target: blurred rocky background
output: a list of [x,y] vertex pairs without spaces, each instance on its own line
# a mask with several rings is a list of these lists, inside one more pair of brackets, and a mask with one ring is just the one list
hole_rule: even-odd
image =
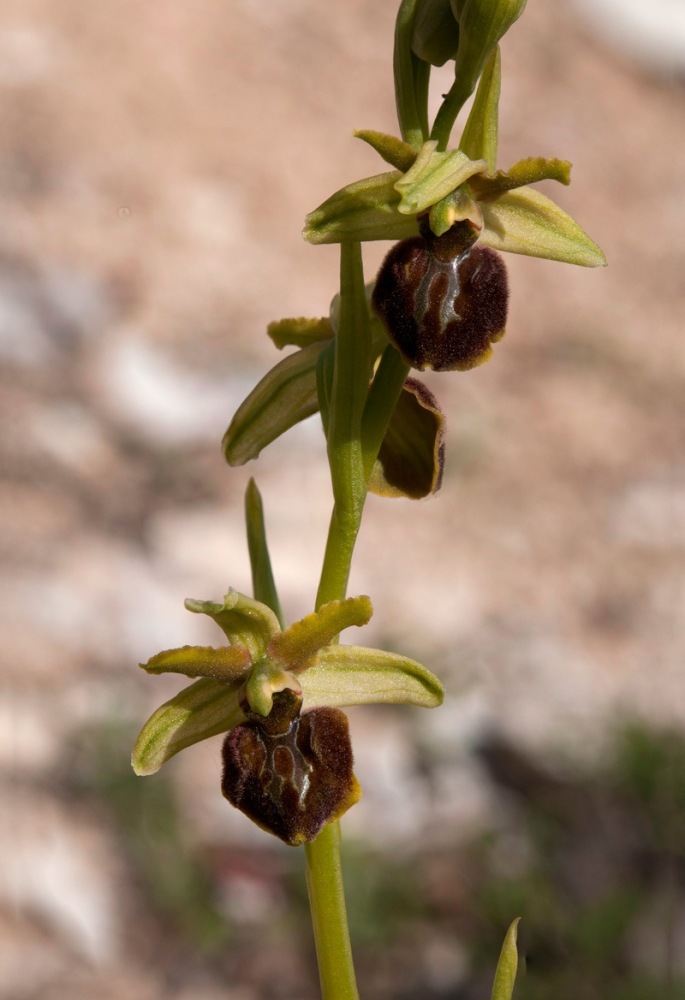
[[[183,611],[183,597],[210,599],[251,586],[241,515],[246,478],[254,473],[264,496],[275,571],[288,618],[311,610],[331,502],[322,439],[316,419],[289,433],[248,469],[227,469],[218,442],[235,408],[277,355],[264,333],[268,320],[289,315],[324,315],[337,284],[337,249],[308,247],[299,235],[305,213],[346,182],[380,169],[373,153],[350,135],[355,127],[395,131],[391,75],[393,0],[317,4],[310,0],[114,0],[4,0],[0,13],[0,310],[2,674],[0,680],[0,992],[1,1000],[308,1000],[318,995],[300,852],[284,848],[253,827],[219,797],[219,740],[194,747],[152,778],[134,779],[127,760],[137,727],[179,684],[142,675],[135,664],[162,648],[219,638],[212,626]],[[541,153],[574,161],[573,186],[552,192],[604,248],[611,266],[598,272],[509,256],[512,297],[508,334],[484,368],[429,379],[448,416],[447,470],[442,493],[425,503],[370,500],[350,590],[371,594],[376,612],[364,640],[415,655],[443,677],[449,695],[440,711],[360,710],[351,715],[363,801],[344,821],[350,904],[360,976],[367,997],[485,1000],[504,930],[518,914],[528,970],[517,995],[530,1000],[676,1000],[685,996],[685,573],[685,88],[672,43],[645,56],[624,39],[632,5],[599,20],[586,4],[532,2],[505,40],[500,162]],[[366,254],[369,278],[386,248],[379,244]]]

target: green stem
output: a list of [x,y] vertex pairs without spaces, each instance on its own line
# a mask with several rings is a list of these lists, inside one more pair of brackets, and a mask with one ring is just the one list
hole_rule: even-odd
[[459,113],[473,90],[473,87],[465,86],[461,78],[457,77],[444,99],[436,116],[430,136],[431,140],[438,140],[438,150],[446,150],[454,124]]
[[386,432],[395,407],[410,369],[399,353],[392,345],[388,345],[383,353],[370,389],[363,417],[363,463],[365,478],[368,481]]
[[323,604],[333,600],[340,600],[346,596],[348,582],[354,548],[361,520],[362,508],[358,508],[357,517],[347,518],[347,523],[336,505],[332,512],[319,587],[316,600],[317,609]]
[[327,825],[315,840],[305,845],[305,852],[307,864],[307,882],[317,954],[322,995],[325,1000],[358,1000],[358,992],[356,984],[347,922],[339,847],[340,839],[339,822]]
[[[369,392],[370,330],[360,244],[341,244],[341,302],[340,327],[336,337],[333,376],[330,380],[321,368],[318,391],[329,398],[327,437],[334,503],[316,603],[317,608],[329,601],[343,599],[346,595],[353,553],[360,526],[367,492],[366,484],[406,376],[407,367],[393,347],[386,349]],[[326,826],[316,839],[305,846],[308,885],[323,1000],[354,1000],[358,997],[346,915],[339,847],[340,830],[337,822]]]

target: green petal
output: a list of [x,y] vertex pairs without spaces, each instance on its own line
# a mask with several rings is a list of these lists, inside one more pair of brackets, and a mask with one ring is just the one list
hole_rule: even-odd
[[394,186],[396,182],[402,175],[399,171],[392,171],[355,182],[338,191],[307,216],[303,236],[311,244],[338,243],[344,241],[399,240],[418,234],[416,219],[408,219],[398,212],[399,195]]
[[242,680],[230,685],[208,678],[203,678],[186,688],[156,710],[143,727],[134,747],[131,760],[135,773],[142,776],[155,773],[169,759],[181,750],[193,744],[226,731],[245,721],[245,716],[240,706],[243,689]]
[[404,172],[410,169],[416,158],[417,152],[412,146],[395,136],[372,130],[355,130],[354,136],[361,139],[370,145],[385,161],[398,170]]
[[491,1000],[511,1000],[515,983],[518,965],[517,940],[517,931],[520,918],[516,918],[509,927],[503,944],[498,963],[495,976]]
[[226,595],[223,604],[188,599],[184,602],[187,610],[197,613],[202,613],[212,617],[226,635],[232,645],[243,646],[249,651],[252,661],[257,662],[264,654],[271,638],[280,631],[280,625],[274,612],[264,604],[230,589]]
[[501,63],[499,46],[496,46],[484,68],[462,136],[459,147],[465,154],[473,160],[482,158],[486,160],[490,172],[494,171],[497,158],[498,136],[498,109],[501,86]]
[[437,491],[441,483],[444,464],[444,417],[432,393],[418,380],[411,378],[406,380],[393,414],[368,483],[369,490],[381,496],[419,499]]
[[166,672],[179,673],[191,677],[207,677],[229,682],[237,680],[244,676],[251,666],[250,656],[246,648],[238,646],[216,648],[188,646],[163,651],[155,655],[146,663],[139,665],[150,674],[160,674]]
[[505,194],[492,204],[481,204],[485,227],[480,237],[482,243],[499,250],[539,257],[591,267],[606,265],[606,260],[602,251],[576,223],[572,218],[548,198],[532,188],[524,187]]
[[258,456],[261,450],[291,427],[316,412],[318,408],[316,385],[316,366],[319,355],[330,341],[321,340],[287,356],[268,372],[240,406],[223,437],[222,446],[226,460],[232,466],[242,465]]
[[333,334],[330,321],[327,317],[319,318],[286,318],[270,323],[267,328],[267,333],[276,347],[280,349],[286,346],[307,347],[318,342],[332,338]]
[[405,703],[427,708],[440,706],[443,699],[443,688],[438,678],[417,662],[402,656],[384,651],[362,647],[335,645],[321,650],[315,665],[301,675],[305,710],[325,705],[336,707],[375,703]]
[[416,214],[424,211],[448,195],[475,174],[488,168],[485,160],[472,160],[460,150],[437,152],[437,141],[429,141],[423,145],[412,168],[395,182],[395,189],[402,195],[398,208],[399,212],[405,214]]
[[570,185],[572,164],[568,161],[555,158],[531,157],[517,162],[507,171],[498,171],[491,176],[481,175],[474,177],[470,183],[471,190],[480,201],[494,201],[506,192],[523,186],[550,179],[566,185]]
[[369,597],[365,595],[332,601],[322,605],[319,610],[290,625],[285,631],[274,636],[269,645],[268,654],[271,659],[278,661],[289,669],[296,671],[307,669],[309,662],[320,649],[333,641],[341,631],[351,626],[362,626],[368,623],[372,615],[372,606]]

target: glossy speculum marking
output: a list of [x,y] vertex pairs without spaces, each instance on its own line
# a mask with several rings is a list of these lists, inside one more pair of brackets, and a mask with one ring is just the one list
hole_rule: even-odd
[[491,353],[491,344],[504,336],[508,302],[508,286],[505,265],[498,253],[475,242],[475,234],[469,223],[458,223],[441,237],[435,237],[426,225],[422,226],[422,235],[402,241],[391,249],[379,271],[372,298],[373,306],[383,321],[389,337],[408,363],[418,369],[431,368],[436,371],[467,370],[487,360]]
[[223,748],[222,792],[227,799],[261,827],[293,846],[312,840],[327,823],[337,818],[359,799],[361,792],[353,772],[353,758],[346,715],[336,708],[318,708],[300,715],[299,703],[284,693],[274,695],[274,708],[267,718],[256,717],[228,732]]

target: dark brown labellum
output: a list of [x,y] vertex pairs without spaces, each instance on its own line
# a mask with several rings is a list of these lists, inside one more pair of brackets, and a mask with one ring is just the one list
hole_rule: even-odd
[[[233,729],[227,734],[223,747],[222,793],[230,802],[261,827],[292,846],[313,840],[324,826],[341,815],[360,798],[361,791],[353,772],[353,758],[347,718],[343,712],[334,708],[318,708],[300,715],[298,705],[293,712],[274,711],[265,719],[253,719]],[[274,704],[280,696],[274,695]]]
[[458,223],[440,238],[423,228],[424,235],[402,241],[391,249],[379,271],[372,298],[373,306],[383,321],[389,338],[410,365],[421,370],[428,367],[436,371],[467,370],[484,362],[491,355],[491,344],[504,336],[507,313],[508,289],[505,265],[498,252],[475,242],[468,223]]

